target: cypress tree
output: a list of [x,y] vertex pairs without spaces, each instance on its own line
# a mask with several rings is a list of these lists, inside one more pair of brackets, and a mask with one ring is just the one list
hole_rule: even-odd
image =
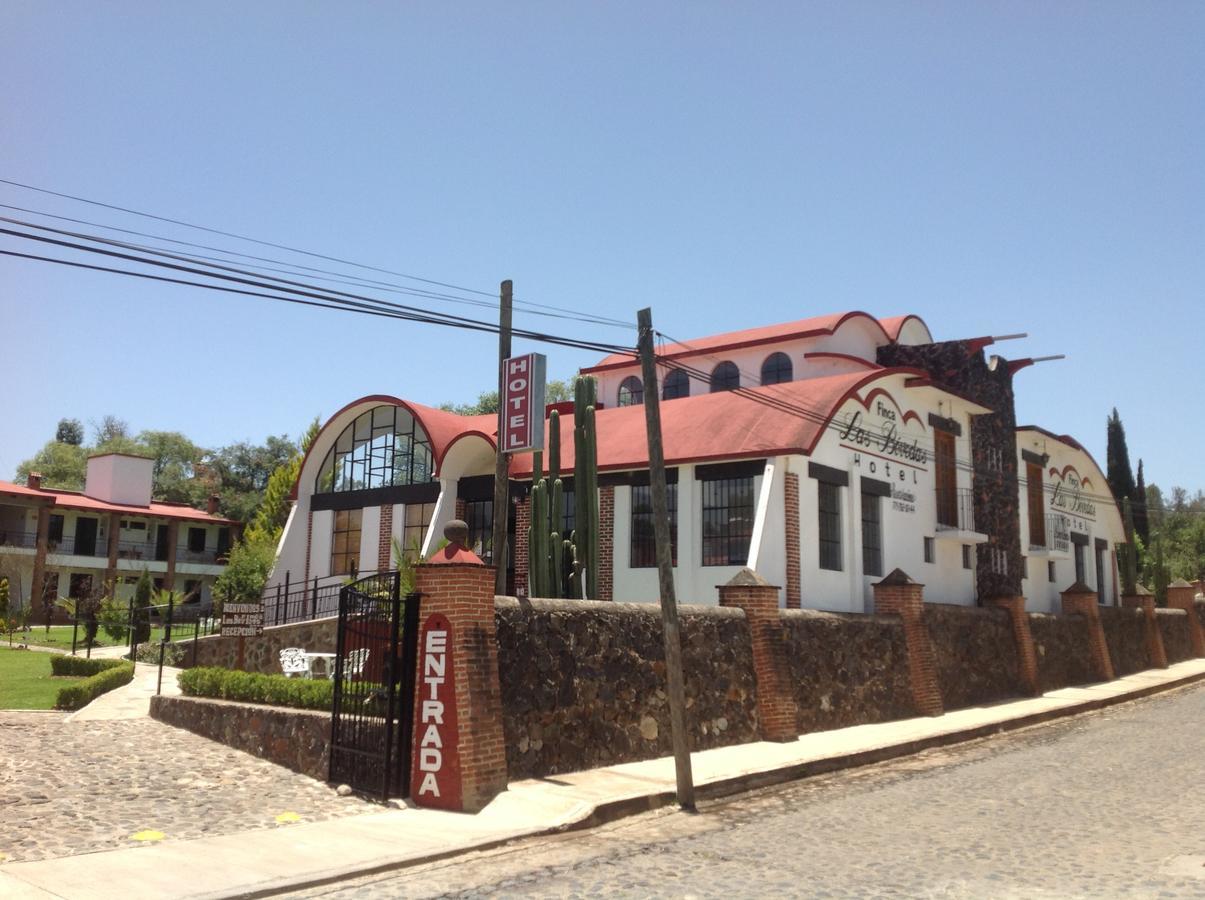
[[1136,532],[1142,539],[1144,545],[1148,545],[1150,536],[1145,483],[1143,465],[1143,460],[1139,459],[1136,482],[1133,497],[1134,528]]
[[1117,409],[1113,408],[1112,413],[1107,423],[1107,468],[1106,477],[1115,501],[1119,504],[1125,497],[1134,497],[1135,487],[1133,474],[1129,458],[1124,428],[1121,422]]

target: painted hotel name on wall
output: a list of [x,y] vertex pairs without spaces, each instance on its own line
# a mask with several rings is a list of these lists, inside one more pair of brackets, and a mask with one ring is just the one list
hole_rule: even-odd
[[1091,480],[1081,477],[1073,465],[1067,465],[1061,470],[1051,466],[1049,473],[1053,479],[1053,487],[1050,503],[1051,509],[1071,516],[1094,521],[1096,516],[1096,504],[1085,492],[1091,488]]
[[[921,423],[919,415],[913,410],[903,412],[889,395],[878,388],[865,400],[858,399],[866,411],[856,410],[840,428],[838,436],[845,448],[883,454],[884,459],[901,461],[905,464],[927,464],[929,456],[927,450],[920,446],[917,438],[906,435],[901,429],[911,419]],[[861,465],[860,458],[855,457],[855,464]],[[890,477],[890,471],[883,473]]]
[[435,613],[428,617],[420,634],[420,667],[415,756],[416,763],[412,777],[412,794],[419,805],[449,810],[461,810],[461,787],[454,671],[451,643],[452,626],[444,614]]

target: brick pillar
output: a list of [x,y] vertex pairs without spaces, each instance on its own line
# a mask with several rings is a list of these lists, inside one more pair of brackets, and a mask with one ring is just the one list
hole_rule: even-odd
[[930,637],[923,619],[923,585],[915,582],[898,568],[873,586],[876,614],[900,615],[903,624],[912,694],[917,711],[922,715],[937,716],[944,714],[944,707],[936,674],[935,655]]
[[29,597],[29,609],[31,616],[39,612],[44,604],[45,566],[48,549],[48,534],[50,515],[50,507],[43,506],[38,509],[38,515],[36,539],[36,550]]
[[104,589],[107,596],[111,598],[115,596],[116,577],[120,532],[120,513],[110,513],[108,520],[108,554],[107,565],[104,580]]
[[311,563],[312,530],[313,520],[313,512],[312,508],[307,511],[306,536],[304,572],[303,582],[308,583]]
[[989,602],[993,605],[1008,610],[1013,631],[1022,683],[1029,694],[1036,696],[1041,694],[1039,683],[1036,651],[1030,627],[1030,620],[1025,608],[1025,598],[1021,596],[992,598]]
[[393,503],[381,505],[380,510],[379,541],[377,567],[378,571],[390,571],[394,569],[392,552]]
[[599,489],[599,542],[598,581],[598,600],[609,601],[613,600],[614,550],[614,486],[604,486]]
[[797,473],[786,472],[784,478],[785,535],[786,589],[785,604],[787,608],[802,608],[802,587],[800,549],[800,532],[799,481]]
[[175,591],[175,580],[177,557],[179,522],[172,519],[168,524],[166,572],[164,582],[164,590]]
[[[501,690],[496,649],[494,571],[465,547],[467,528],[462,521],[452,521],[444,531],[450,543],[416,568],[417,588],[423,597],[416,693],[411,796],[418,805],[464,812],[478,812],[508,785],[502,717]],[[430,662],[431,651],[445,649],[447,654],[435,669]],[[434,777],[439,795],[423,786],[429,775]],[[433,682],[424,678],[438,671],[440,677]],[[449,730],[440,735],[440,725]]]
[[1094,671],[1101,680],[1111,680],[1115,677],[1099,613],[1099,605],[1096,592],[1079,581],[1060,594],[1063,615],[1078,614],[1083,616],[1088,624],[1090,645]]
[[727,584],[718,586],[720,606],[743,609],[750,629],[755,677],[757,686],[757,705],[760,733],[763,740],[784,742],[793,740],[798,736],[796,702],[781,636],[782,626],[778,605],[778,587],[769,584],[754,572],[746,568],[737,573]]
[[516,502],[516,523],[512,555],[514,562],[514,575],[516,596],[528,597],[528,534],[530,526],[530,497],[521,497]]
[[1151,667],[1168,669],[1168,663],[1162,637],[1162,632],[1156,619],[1155,608],[1155,598],[1152,592],[1139,584],[1136,595],[1122,597],[1122,603],[1125,608],[1142,609],[1144,613],[1145,634],[1148,653],[1148,661]]
[[1194,585],[1182,579],[1178,579],[1167,586],[1167,608],[1182,609],[1187,613],[1189,630],[1193,654],[1198,657],[1205,657],[1205,634],[1196,610],[1194,600],[1196,589]]

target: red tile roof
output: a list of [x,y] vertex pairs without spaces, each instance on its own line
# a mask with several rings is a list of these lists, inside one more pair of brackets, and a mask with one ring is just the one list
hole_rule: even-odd
[[87,496],[79,492],[51,489],[32,489],[23,485],[0,481],[0,496],[18,497],[22,499],[39,500],[56,507],[96,512],[114,512],[133,516],[138,515],[222,525],[238,525],[237,521],[214,516],[186,505],[153,501],[147,506],[111,503]]

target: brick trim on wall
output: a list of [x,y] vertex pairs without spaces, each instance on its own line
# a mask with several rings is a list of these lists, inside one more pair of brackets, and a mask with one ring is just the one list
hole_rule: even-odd
[[1134,595],[1122,597],[1123,608],[1142,609],[1144,613],[1144,628],[1149,662],[1151,666],[1164,669],[1169,668],[1161,630],[1156,619],[1155,608],[1155,598],[1151,595]]
[[309,582],[311,566],[312,532],[313,520],[313,508],[307,510],[306,536],[304,574],[304,581]]
[[613,486],[604,486],[599,488],[599,548],[598,571],[598,600],[613,601],[614,561],[614,531],[615,509],[614,494],[615,490]]
[[778,587],[770,585],[728,585],[719,586],[719,606],[743,609],[749,624],[755,677],[757,688],[757,719],[762,740],[783,742],[794,740],[798,734],[796,702],[791,673],[783,651],[782,624],[778,604]]
[[1113,680],[1114,672],[1099,612],[1098,598],[1096,592],[1072,593],[1064,592],[1060,594],[1063,615],[1077,614],[1083,617],[1087,625],[1094,673],[1103,681]]
[[1016,647],[1019,670],[1022,682],[1029,693],[1034,696],[1041,695],[1036,649],[1030,625],[1030,619],[1025,607],[1025,598],[1021,596],[1015,597],[997,597],[990,601],[995,606],[1006,609],[1010,618]]
[[392,560],[392,542],[393,504],[385,504],[380,507],[380,517],[379,538],[377,571],[389,571],[393,569]]
[[800,514],[799,475],[793,472],[786,472],[784,476],[785,544],[786,572],[785,603],[786,608],[798,609],[802,608],[802,574],[800,552]]
[[528,544],[530,524],[530,500],[527,496],[515,500],[515,524],[514,546],[512,550],[515,587],[516,596],[528,597]]
[[910,680],[913,698],[918,714],[930,716],[943,715],[944,707],[936,673],[936,658],[931,639],[923,618],[923,586],[919,584],[890,584],[885,581],[873,585],[876,614],[899,615],[903,624]]

